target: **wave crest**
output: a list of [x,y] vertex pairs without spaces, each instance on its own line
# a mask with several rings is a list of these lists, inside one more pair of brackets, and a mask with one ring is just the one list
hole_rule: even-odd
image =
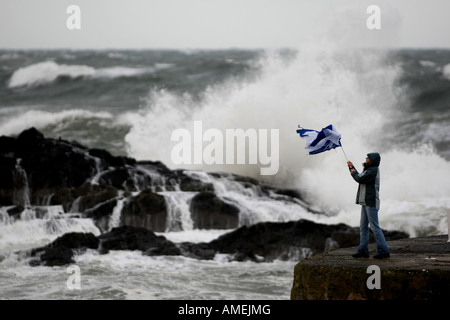
[[14,72],[9,81],[8,86],[9,88],[13,88],[25,86],[31,86],[42,85],[54,82],[59,77],[66,76],[73,78],[95,75],[95,70],[94,68],[82,65],[60,65],[52,61],[47,61],[31,65],[26,67],[20,68]]
[[154,72],[161,69],[169,68],[172,65],[162,64],[158,64],[153,67],[152,66],[140,68],[136,68],[119,66],[97,69],[84,65],[73,65],[59,64],[53,61],[46,61],[30,65],[26,67],[20,68],[14,72],[9,81],[8,86],[10,88],[25,87],[30,87],[49,84],[55,82],[58,78],[67,77],[72,79],[81,78],[101,78],[112,79],[122,77],[132,77]]

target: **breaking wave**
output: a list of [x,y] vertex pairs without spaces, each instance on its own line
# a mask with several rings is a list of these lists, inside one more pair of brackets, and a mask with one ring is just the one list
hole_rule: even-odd
[[50,84],[54,82],[59,78],[67,77],[72,79],[81,78],[103,78],[110,79],[122,77],[133,77],[148,73],[152,73],[159,69],[170,67],[170,65],[160,64],[153,67],[135,68],[130,67],[118,66],[97,69],[86,65],[73,65],[59,64],[53,61],[44,61],[26,67],[20,68],[13,73],[8,83],[8,87],[12,88],[34,86]]

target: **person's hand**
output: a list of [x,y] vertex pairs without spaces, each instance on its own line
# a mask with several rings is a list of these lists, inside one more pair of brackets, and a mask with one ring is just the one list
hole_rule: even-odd
[[356,170],[353,165],[351,161],[348,161],[347,164],[351,174],[352,173],[355,171],[356,171]]

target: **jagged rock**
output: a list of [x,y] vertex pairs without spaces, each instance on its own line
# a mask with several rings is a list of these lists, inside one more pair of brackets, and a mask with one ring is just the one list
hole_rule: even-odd
[[132,165],[136,164],[136,160],[128,157],[116,156],[111,155],[108,151],[102,149],[94,148],[93,148],[88,150],[89,155],[98,158],[102,160],[101,163],[102,163],[104,168],[113,167],[120,167],[128,165]]
[[84,212],[85,217],[93,219],[95,225],[99,228],[101,232],[106,232],[109,228],[109,218],[112,213],[114,209],[117,205],[118,201],[117,199],[112,199],[105,201],[98,204],[96,206],[85,211]]
[[164,232],[166,228],[167,212],[166,203],[164,197],[156,193],[149,189],[147,189],[140,192],[137,196],[133,196],[127,199],[123,206],[121,218],[121,225],[125,225],[146,228],[155,232]]
[[[274,259],[278,259],[285,260],[313,255],[330,249],[330,240],[334,243],[334,248],[338,247],[347,246],[350,242],[354,245],[359,244],[359,228],[355,228],[344,224],[330,225],[316,223],[306,220],[283,222],[270,222],[258,223],[249,227],[243,226],[232,232],[225,234],[209,243],[209,247],[218,252],[232,254],[239,254],[240,258],[260,261],[262,256],[265,261],[270,261]],[[406,233],[397,231],[385,232],[385,237],[390,240],[408,237]],[[370,241],[374,241],[373,236]]]
[[[359,242],[359,229],[348,226],[344,224],[332,225],[319,224],[305,220],[286,222],[263,222],[249,227],[243,226],[208,243],[194,243],[186,242],[178,244],[173,243],[162,236],[158,236],[152,231],[143,227],[127,226],[117,227],[95,238],[92,234],[72,233],[64,235],[47,246],[32,250],[32,256],[41,256],[38,261],[33,260],[32,265],[61,265],[73,262],[74,249],[81,250],[86,248],[97,249],[102,253],[106,253],[110,250],[140,250],[145,255],[181,255],[195,259],[210,260],[214,258],[217,253],[228,254],[230,261],[245,261],[249,260],[257,262],[271,261],[275,259],[286,260],[299,259],[339,247],[343,244]],[[386,239],[390,240],[408,237],[404,232],[385,232]]]
[[[195,228],[206,229],[229,229],[236,228],[240,221],[238,205],[228,200],[215,195],[214,185],[181,170],[171,170],[159,161],[137,161],[131,158],[114,156],[105,150],[85,147],[74,141],[70,142],[60,139],[45,138],[43,134],[34,128],[23,131],[18,137],[0,137],[0,187],[0,205],[10,206],[15,205],[23,207],[27,206],[62,205],[65,212],[85,213],[88,217],[100,217],[96,222],[103,232],[108,223],[109,215],[115,199],[127,197],[121,219],[122,224],[144,227],[156,231],[166,231],[168,210],[163,197],[154,193],[160,191],[197,192],[190,205]],[[292,190],[284,190],[266,185],[253,178],[225,173],[209,173],[212,177],[227,180],[249,190],[250,195],[270,197],[276,201],[301,201],[299,193]],[[138,196],[130,196],[131,192],[141,192]]]
[[113,168],[102,174],[99,180],[99,184],[110,186],[117,189],[121,189],[129,191],[137,191],[143,186],[147,185],[151,185],[151,179],[147,176],[138,171],[134,168],[130,167],[117,167]]
[[239,209],[233,205],[224,201],[211,192],[201,192],[194,196],[190,205],[191,216],[194,223],[194,229],[233,229],[237,227],[239,223]]
[[95,235],[91,233],[84,233],[70,232],[72,233],[67,233],[56,239],[50,246],[53,247],[65,246],[72,249],[88,248],[93,249],[98,249],[99,241]]
[[38,205],[62,205],[66,213],[67,212],[77,212],[82,213],[93,208],[99,204],[109,200],[114,199],[118,196],[118,190],[108,186],[96,185],[86,183],[78,187],[72,188],[64,187],[50,190],[50,189],[35,190],[34,194],[34,198],[42,199]]
[[91,233],[84,233],[70,232],[72,233],[67,233],[58,238],[48,245],[40,248],[34,249],[30,252],[32,257],[36,256],[40,258],[32,260],[31,264],[34,266],[41,264],[48,266],[59,266],[74,263],[73,256],[75,251],[80,252],[84,251],[86,249],[98,249],[99,241],[96,236]]
[[20,216],[20,215],[23,211],[25,209],[24,207],[19,205],[18,207],[18,205],[10,207],[7,211],[8,215],[12,218],[15,219]]
[[42,264],[46,266],[60,266],[70,264],[75,262],[73,259],[73,250],[64,246],[59,247],[52,247],[46,248],[40,257],[41,262],[39,263],[34,259],[32,263],[34,267],[37,265]]
[[212,192],[214,191],[214,187],[212,183],[205,183],[199,180],[197,180],[183,174],[179,174],[176,180],[180,190],[182,191],[189,192],[187,191],[196,192]]
[[14,150],[12,141],[16,142],[15,139],[8,137],[1,136],[0,139],[0,176],[2,177],[0,180],[0,205],[5,206],[13,205],[14,189],[13,177],[12,173],[14,172],[16,164],[16,160],[13,155],[14,155]]
[[0,205],[25,207],[29,205],[39,206],[48,205],[62,205],[65,212],[79,212],[95,219],[98,226],[106,227],[109,212],[119,197],[128,197],[133,192],[144,190],[140,195],[132,197],[126,202],[121,222],[128,225],[140,226],[157,231],[165,231],[167,221],[167,210],[163,196],[158,195],[150,191],[188,191],[192,192],[213,191],[212,183],[206,183],[185,174],[183,170],[171,170],[159,161],[137,161],[131,158],[114,156],[105,150],[85,147],[76,142],[70,142],[60,139],[45,138],[43,134],[33,127],[24,131],[16,137],[0,137]]
[[95,174],[96,170],[96,163],[94,159],[86,156],[86,149],[63,141],[57,141],[53,139],[45,139],[43,135],[36,129],[32,128],[22,132],[17,138],[16,157],[22,159],[21,165],[27,173],[28,177],[29,188],[35,190],[48,188],[69,187],[74,187],[79,186]]
[[193,243],[185,242],[180,244],[179,243],[179,247],[182,255],[188,257],[200,260],[211,260],[215,257],[216,253],[216,251],[210,247],[208,243]]
[[142,251],[144,255],[152,256],[161,255],[180,255],[181,251],[176,245],[162,236],[158,236],[148,229],[129,226],[124,226],[111,229],[112,230],[97,237],[91,233],[81,233],[73,232],[65,234],[44,247],[37,248],[30,250],[30,256],[34,258],[30,262],[31,266],[45,265],[46,266],[61,266],[76,262],[73,259],[75,253],[79,254],[83,252],[87,249],[97,249],[104,254],[109,252],[109,250],[138,250]]
[[157,245],[159,246],[151,247],[142,253],[144,254],[142,255],[151,256],[160,256],[164,255],[165,256],[169,256],[180,255],[181,253],[179,248],[174,245]]
[[106,253],[110,250],[138,250],[143,251],[145,255],[179,255],[182,253],[176,245],[162,236],[158,236],[153,232],[145,228],[129,226],[123,226],[114,228],[109,232],[102,234],[97,238],[100,240],[101,252]]
[[108,186],[100,185],[94,185],[87,183],[77,188],[73,188],[71,192],[74,199],[77,200],[76,206],[77,212],[84,212],[89,209],[94,207],[99,204],[115,198],[118,196],[118,190],[114,188]]

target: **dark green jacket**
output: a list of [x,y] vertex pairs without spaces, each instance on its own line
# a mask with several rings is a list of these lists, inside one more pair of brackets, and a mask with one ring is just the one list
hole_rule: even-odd
[[364,163],[364,169],[362,173],[358,173],[358,171],[353,171],[352,176],[355,181],[359,183],[358,190],[356,198],[356,203],[361,205],[365,205],[377,208],[379,211],[380,205],[379,195],[380,181],[380,175],[379,166],[381,159],[379,153],[370,153],[366,155],[369,157],[370,161],[368,164]]

